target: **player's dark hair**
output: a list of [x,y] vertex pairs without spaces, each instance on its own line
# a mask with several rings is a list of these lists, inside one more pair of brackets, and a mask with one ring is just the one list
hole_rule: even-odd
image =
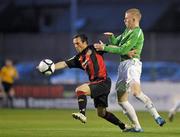
[[88,37],[84,34],[78,34],[74,36],[73,39],[76,38],[80,38],[82,42],[86,42],[88,45]]

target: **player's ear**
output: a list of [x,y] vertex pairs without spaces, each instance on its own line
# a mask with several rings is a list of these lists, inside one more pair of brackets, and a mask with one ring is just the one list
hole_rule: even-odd
[[135,22],[135,18],[133,18],[134,23]]

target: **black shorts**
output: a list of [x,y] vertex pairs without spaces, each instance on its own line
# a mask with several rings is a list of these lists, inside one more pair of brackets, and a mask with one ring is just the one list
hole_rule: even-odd
[[90,82],[89,86],[91,91],[91,96],[94,100],[94,104],[95,108],[100,107],[108,107],[108,96],[110,92],[111,84],[111,80],[112,79],[108,78],[104,81],[94,82]]
[[10,89],[11,89],[13,84],[5,82],[2,82],[2,86],[3,86],[5,92],[8,93],[9,93]]

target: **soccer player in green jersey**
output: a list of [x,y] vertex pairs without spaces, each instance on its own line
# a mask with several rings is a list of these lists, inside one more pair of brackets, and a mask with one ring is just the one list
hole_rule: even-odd
[[[128,132],[143,132],[143,130],[140,125],[135,111],[133,107],[128,101],[128,93],[130,92],[139,100],[144,103],[146,108],[147,108],[154,118],[157,124],[161,126],[165,125],[165,120],[160,116],[153,104],[150,98],[142,92],[140,84],[140,79],[142,68],[142,62],[140,61],[140,57],[144,42],[144,36],[142,30],[139,25],[141,18],[141,14],[139,9],[131,8],[133,9],[128,9],[125,13],[125,17],[124,21],[126,28],[124,32],[120,35],[116,37],[115,37],[113,33],[109,32],[103,34],[109,36],[109,44],[97,43],[93,44],[95,48],[100,51],[104,51],[115,54],[119,54],[121,58],[121,59],[118,70],[118,78],[116,84],[116,89],[118,97],[118,102],[121,107],[122,107],[123,111],[127,116],[132,123],[133,127],[126,130]],[[128,52],[135,50],[136,54],[131,58],[128,56]]]

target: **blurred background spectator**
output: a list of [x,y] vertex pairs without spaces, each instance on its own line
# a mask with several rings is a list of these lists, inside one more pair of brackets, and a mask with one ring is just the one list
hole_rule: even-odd
[[17,71],[15,67],[13,65],[13,61],[9,59],[6,59],[5,62],[5,64],[0,71],[0,79],[2,84],[1,88],[1,92],[2,98],[4,101],[2,102],[6,108],[7,107],[13,108],[13,103],[14,93],[15,95],[14,91],[13,86],[15,80],[18,79],[19,76]]

